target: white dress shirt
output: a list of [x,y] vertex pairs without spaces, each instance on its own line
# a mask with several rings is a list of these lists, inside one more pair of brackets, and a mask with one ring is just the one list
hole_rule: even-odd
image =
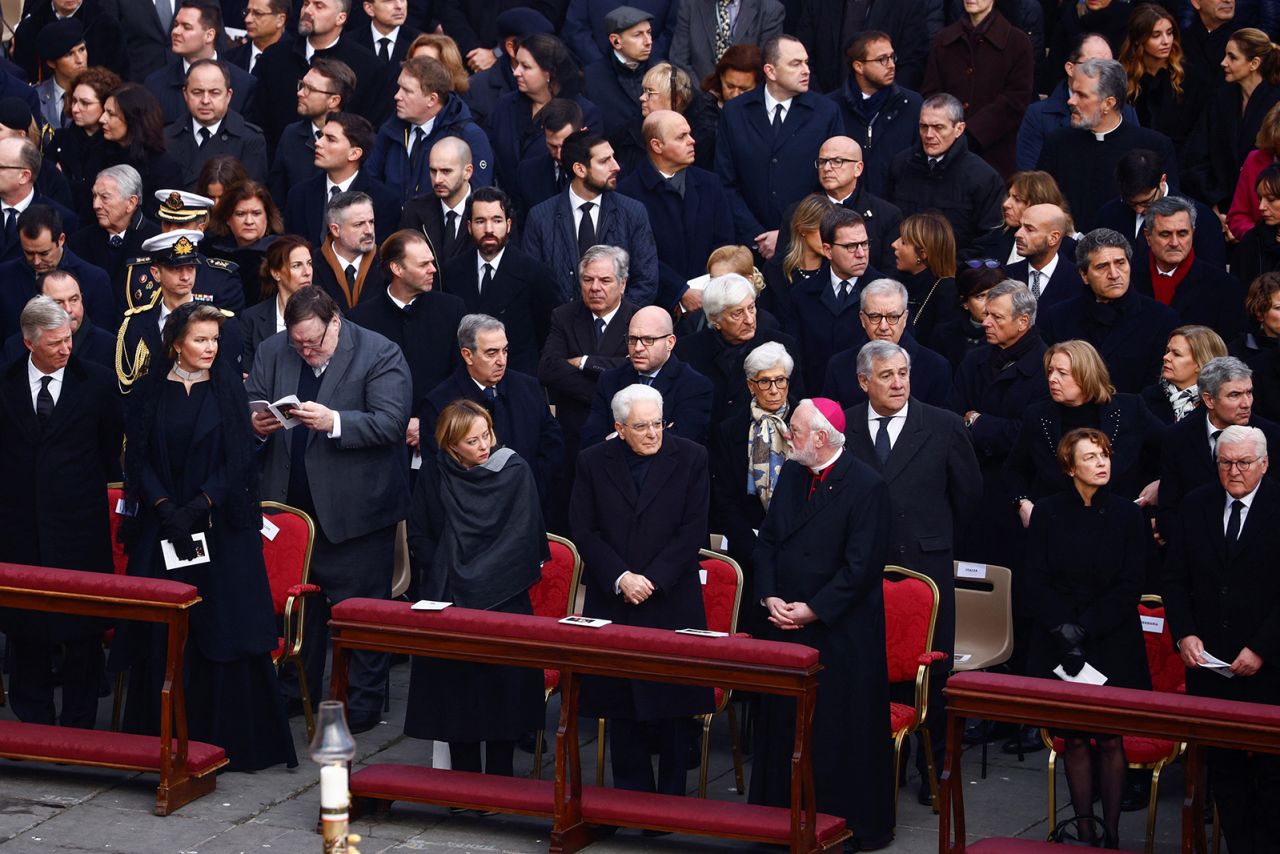
[[581,206],[588,202],[593,202],[593,207],[589,210],[593,226],[598,231],[598,223],[601,206],[601,196],[589,200],[578,196],[570,186],[568,190],[569,201],[574,220],[574,234],[576,235],[580,226],[582,214]]
[[766,110],[766,121],[772,126],[777,105],[782,105],[782,111],[781,120],[785,122],[794,98],[788,98],[784,100],[779,100],[773,97],[766,85],[764,91],[764,98]]
[[[1243,533],[1246,519],[1252,504],[1260,487],[1260,484],[1252,491],[1239,499],[1243,505],[1240,512],[1240,533]],[[1225,493],[1223,517],[1223,530],[1225,535],[1228,526],[1231,512],[1232,503],[1236,500],[1229,493]]]
[[[28,375],[31,391],[33,410],[36,408],[38,395],[42,385],[41,381],[45,374],[36,368],[30,356],[28,356]],[[56,405],[59,399],[65,368],[61,368],[47,375],[53,378],[49,385],[49,391]]]
[[877,437],[881,424],[878,419],[882,417],[890,418],[887,426],[890,448],[894,446],[904,427],[909,405],[909,401],[896,413],[886,416],[876,411],[872,405],[868,404],[868,433],[873,446]]

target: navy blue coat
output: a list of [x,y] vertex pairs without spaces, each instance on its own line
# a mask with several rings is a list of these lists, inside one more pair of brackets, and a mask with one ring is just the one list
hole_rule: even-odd
[[818,182],[814,162],[820,147],[826,139],[843,133],[843,122],[834,102],[812,92],[794,96],[782,128],[775,137],[765,105],[764,87],[761,86],[728,102],[722,111],[717,135],[716,172],[724,183],[733,207],[735,229],[739,242],[751,245],[758,234],[776,229],[787,206],[808,194]]
[[618,184],[618,191],[644,205],[652,228],[657,250],[659,286],[655,304],[668,309],[673,309],[687,289],[687,281],[705,273],[708,256],[717,248],[734,242],[733,223],[728,199],[718,176],[697,167],[684,169],[685,190],[683,197],[669,185],[646,157],[635,170]]
[[[363,299],[346,314],[349,320],[386,338],[397,345],[404,355],[413,381],[411,415],[416,415],[420,404],[430,392],[451,375],[461,362],[456,340],[456,331],[465,310],[461,300],[454,296],[435,291],[419,294],[407,313],[390,301],[385,287],[377,287],[375,298]],[[433,424],[424,432],[433,433]]]
[[[920,344],[909,332],[904,332],[899,343],[910,357],[911,384],[910,399],[938,407],[945,407],[949,401],[953,378],[952,366],[944,357]],[[857,372],[857,354],[867,342],[865,334],[858,326],[858,340],[854,345],[833,355],[829,361],[822,386],[822,395],[835,400],[845,409],[867,402],[867,396],[859,384]]]
[[[1064,248],[1059,249],[1058,263],[1047,285],[1042,285],[1041,295],[1037,302],[1037,312],[1038,316],[1053,306],[1089,292],[1080,275],[1073,254]],[[1005,268],[1008,278],[1030,285],[1030,273],[1029,262],[1024,259]]]
[[548,407],[545,393],[535,377],[509,369],[496,386],[497,397],[491,405],[467,372],[465,365],[460,365],[451,375],[429,392],[419,410],[424,460],[432,460],[437,449],[434,438],[435,424],[444,408],[456,400],[470,400],[485,407],[492,414],[498,446],[512,449],[530,465],[540,495],[545,502],[563,463],[564,441],[560,426]]
[[474,119],[483,127],[489,128],[489,118],[501,96],[515,90],[515,82],[510,63],[503,55],[494,66],[471,76],[469,91],[463,96],[471,110]]
[[[712,382],[672,354],[651,384],[663,397],[663,420],[669,427],[665,434],[679,436],[703,445],[707,444],[712,401],[714,390]],[[639,374],[629,361],[622,365],[605,371],[597,382],[590,412],[580,434],[583,447],[603,441],[614,431],[614,420],[611,409],[612,398],[621,389],[642,381]]]
[[856,84],[851,78],[841,87],[827,96],[837,105],[844,124],[844,133],[859,143],[863,151],[864,171],[859,180],[859,187],[865,186],[873,194],[883,197],[887,189],[890,164],[897,153],[910,148],[918,138],[918,122],[922,96],[911,90],[902,88],[895,84],[889,87],[879,110],[874,116],[866,116],[864,100],[860,90],[855,92]]
[[[97,364],[109,369],[113,368],[116,336],[110,332],[94,325],[87,316],[73,335],[73,353],[81,360],[87,363]],[[29,352],[25,345],[21,331],[8,337],[4,342],[2,361],[6,363],[15,359],[26,357]]]
[[[490,114],[487,127],[488,137],[493,146],[493,155],[496,160],[496,184],[508,188],[518,186],[517,169],[522,161],[546,150],[544,131],[534,122],[531,99],[516,89],[501,96]],[[603,134],[603,121],[600,111],[595,104],[580,94],[572,98],[583,112],[583,126],[599,134]]]
[[[1070,126],[1070,111],[1067,103],[1068,95],[1066,81],[1062,79],[1053,89],[1047,98],[1032,102],[1026,109],[1016,140],[1016,168],[1020,171],[1036,170],[1046,137],[1056,131]],[[1123,106],[1122,116],[1124,121],[1139,124],[1137,116],[1130,104]]]
[[[303,236],[315,246],[319,246],[325,238],[324,219],[326,204],[326,174],[317,170],[310,178],[292,186],[282,207],[287,232]],[[376,178],[368,168],[361,168],[350,185],[349,190],[367,193],[373,199],[376,236],[380,242],[397,229],[401,214],[401,201],[396,191]]]
[[[619,5],[612,0],[570,0],[561,30],[562,38],[584,65],[588,65],[611,53],[604,25],[605,16]],[[675,29],[679,0],[636,0],[627,4],[653,15],[651,23],[653,38],[652,57],[656,60],[666,59]]]
[[803,379],[805,388],[815,390],[823,387],[828,363],[835,354],[853,346],[865,337],[859,322],[859,299],[862,288],[870,282],[883,277],[881,273],[869,266],[865,272],[854,281],[855,289],[842,309],[835,297],[829,263],[825,261],[816,275],[796,282],[791,288],[792,325],[787,331],[799,342],[800,350],[797,368],[803,363]]
[[[58,269],[72,274],[80,284],[86,316],[103,329],[113,330],[119,325],[120,315],[105,271],[86,262],[65,247]],[[36,276],[23,258],[0,263],[0,316],[0,339],[19,331],[20,315],[28,300],[37,295]]]
[[713,423],[719,424],[735,409],[746,406],[751,397],[747,386],[743,364],[747,354],[764,343],[774,342],[782,344],[795,362],[789,393],[793,398],[802,399],[806,386],[803,377],[801,349],[794,338],[778,330],[757,326],[755,337],[744,345],[731,348],[717,329],[707,327],[678,341],[674,353],[685,363],[712,382],[714,390],[711,417]]
[[1051,308],[1037,317],[1045,342],[1051,344],[1073,339],[1086,340],[1096,348],[1108,367],[1113,385],[1119,391],[1137,394],[1158,375],[1168,335],[1180,322],[1175,311],[1139,293],[1132,285],[1122,298],[1101,305],[1089,291]]
[[[167,125],[187,115],[187,105],[184,97],[185,77],[182,60],[175,58],[163,68],[151,73],[143,80],[143,84],[156,98],[160,104]],[[224,63],[228,68],[231,79],[232,96],[229,109],[252,120],[258,79],[232,63]]]
[[[597,243],[621,247],[631,255],[626,292],[627,301],[641,307],[653,304],[658,292],[658,263],[656,246],[647,211],[641,203],[618,192],[608,190],[597,199],[600,206],[595,230]],[[521,249],[550,268],[556,284],[557,302],[564,303],[579,297],[578,264],[580,258],[573,212],[570,207],[569,192],[567,188],[564,192],[535,206],[528,214]]]
[[[421,156],[417,173],[411,171],[411,157],[406,147],[412,130],[406,121],[392,115],[379,129],[373,148],[364,165],[374,178],[399,191],[402,202],[431,190],[428,156]],[[452,94],[436,117],[432,129],[423,142],[427,155],[438,140],[446,136],[456,136],[468,143],[472,153],[473,174],[470,180],[472,188],[490,186],[494,181],[494,150],[487,135],[474,120],[466,103],[458,96]]]
[[276,145],[268,180],[268,188],[278,205],[287,200],[290,190],[295,186],[320,173],[320,169],[314,165],[315,144],[314,127],[310,119],[304,119],[285,126]]
[[[628,625],[667,630],[707,627],[699,574],[699,552],[708,538],[709,479],[707,450],[698,444],[673,435],[665,435],[638,492],[628,465],[629,448],[621,441],[605,442],[584,450],[579,457],[570,508],[572,538],[582,557],[587,588],[583,614]],[[653,682],[583,678],[581,714],[652,721],[711,711],[712,689]],[[653,595],[639,605],[629,605],[613,588],[618,577],[628,570],[645,576],[655,587]]]
[[[1169,306],[1177,314],[1180,324],[1200,324],[1212,328],[1225,340],[1229,340],[1246,329],[1248,318],[1244,305],[1247,288],[1234,276],[1226,272],[1220,264],[1202,260],[1197,252],[1190,268],[1175,290]],[[1154,293],[1148,256],[1131,266],[1131,286],[1146,296],[1154,297]],[[1220,230],[1215,227],[1208,230],[1221,234]]]

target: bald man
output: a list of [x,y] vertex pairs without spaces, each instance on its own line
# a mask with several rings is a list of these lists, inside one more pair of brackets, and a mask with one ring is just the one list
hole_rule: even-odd
[[[869,259],[872,266],[881,270],[893,270],[897,267],[891,244],[899,237],[899,227],[903,217],[901,210],[891,203],[871,193],[860,180],[865,168],[863,152],[858,142],[847,136],[833,136],[824,142],[818,151],[817,166],[819,185],[814,192],[824,192],[829,201],[855,211],[865,220],[870,245]],[[784,259],[790,243],[790,223],[798,202],[786,208],[779,230],[777,257]]]
[[607,439],[615,439],[610,402],[617,391],[637,383],[649,385],[662,394],[664,422],[668,431],[705,446],[707,442],[713,390],[712,382],[673,354],[676,339],[670,313],[656,305],[638,309],[632,318],[627,333],[627,364],[603,372],[598,381],[589,416],[581,431],[582,448]]
[[472,190],[471,180],[473,176],[472,151],[467,142],[459,137],[445,136],[437,141],[430,150],[428,157],[428,172],[432,191],[409,200],[404,205],[400,226],[421,231],[430,241],[441,266],[467,251],[471,246],[464,216]]
[[[704,274],[708,256],[714,249],[734,242],[732,215],[728,199],[718,175],[693,166],[697,144],[684,117],[675,111],[655,111],[644,120],[642,130],[647,158],[617,185],[619,192],[642,203],[647,210],[656,243],[659,262],[659,286],[655,304],[665,309],[696,313],[701,307],[700,291],[688,289],[687,282]],[[668,400],[663,408],[671,408]]]
[[1070,218],[1060,206],[1050,204],[1030,205],[1022,213],[1020,226],[1015,235],[1015,247],[1024,260],[1006,267],[1009,277],[1026,284],[1036,298],[1040,310],[1078,295],[1084,286],[1075,263],[1074,252],[1075,242],[1070,236]]

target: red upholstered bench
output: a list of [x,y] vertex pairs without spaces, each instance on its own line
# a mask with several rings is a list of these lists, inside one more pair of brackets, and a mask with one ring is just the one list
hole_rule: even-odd
[[141,736],[0,720],[0,757],[159,773],[155,812],[163,816],[216,788],[216,770],[228,763],[223,748],[187,740],[182,665],[190,608],[201,600],[195,587],[168,580],[0,563],[0,607],[160,623],[167,627],[168,651],[164,683],[167,687],[161,693],[161,733],[157,736]]
[[554,811],[554,786],[552,782],[457,771],[427,768],[410,765],[387,763],[364,767],[352,774],[349,787],[353,799],[361,798],[434,804],[507,813],[551,817]]

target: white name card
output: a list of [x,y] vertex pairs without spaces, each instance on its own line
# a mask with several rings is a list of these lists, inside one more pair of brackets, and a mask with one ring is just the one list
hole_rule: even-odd
[[956,574],[958,578],[976,579],[983,580],[987,579],[987,565],[980,563],[958,562]]

